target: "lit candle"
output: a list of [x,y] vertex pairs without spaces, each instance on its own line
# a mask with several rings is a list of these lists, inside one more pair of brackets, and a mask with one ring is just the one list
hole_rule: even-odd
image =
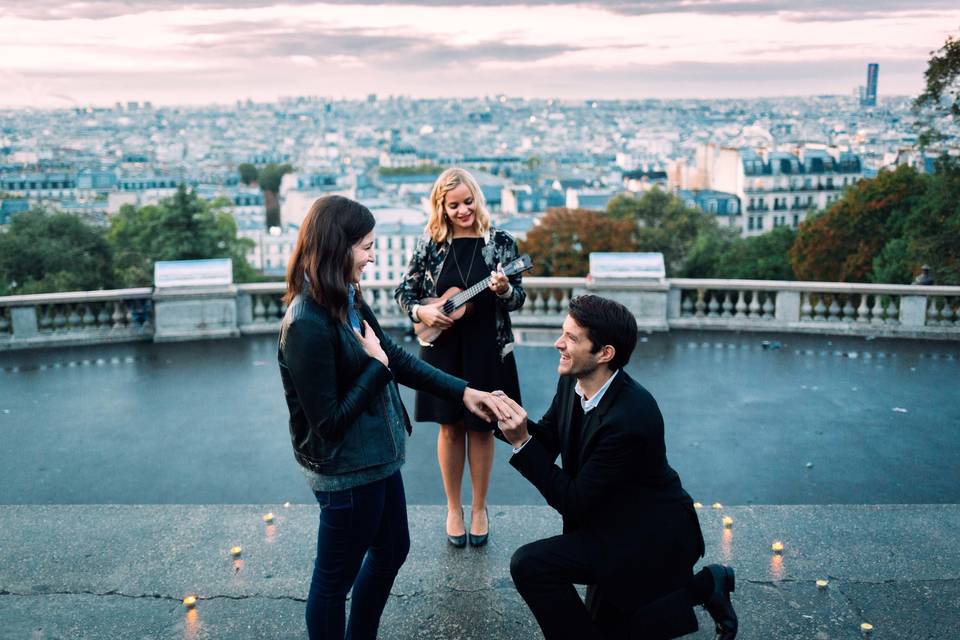
[[728,516],[724,516],[722,520],[724,528],[732,528],[733,524],[733,520],[732,517]]
[[693,506],[694,506],[695,509],[701,509],[703,505],[699,502],[694,502]]
[[771,547],[772,551],[776,554],[782,554],[784,547],[783,543],[779,541],[774,541]]
[[822,590],[827,588],[829,581],[825,579],[817,579],[816,582],[817,587]]
[[873,625],[869,623],[861,623],[860,628],[861,632],[865,635],[870,635],[873,629]]
[[233,546],[230,550],[230,554],[234,557],[238,557],[240,556],[242,552],[242,548],[239,546]]
[[716,502],[714,504],[713,502],[712,508],[717,509],[722,509],[723,507],[722,503]]
[[271,511],[263,516],[263,521],[268,524],[272,524],[274,520],[274,515]]
[[187,595],[189,596],[184,597],[182,602],[185,607],[189,609],[193,609],[196,605],[197,600],[196,596],[192,595]]

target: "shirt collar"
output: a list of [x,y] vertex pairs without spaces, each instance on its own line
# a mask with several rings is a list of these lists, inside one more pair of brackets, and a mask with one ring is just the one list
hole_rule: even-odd
[[585,395],[578,379],[574,389],[580,400],[581,406],[585,414],[597,407],[605,393],[619,372],[618,368],[608,379],[597,392],[593,397],[588,400],[585,399]]

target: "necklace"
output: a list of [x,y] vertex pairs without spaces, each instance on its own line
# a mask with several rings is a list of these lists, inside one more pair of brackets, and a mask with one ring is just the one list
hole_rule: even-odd
[[466,277],[465,278],[459,264],[455,247],[451,246],[451,251],[453,254],[455,266],[463,284],[464,289],[469,288],[468,282],[475,260],[476,255],[480,242],[476,242],[474,245],[474,250],[470,262]]

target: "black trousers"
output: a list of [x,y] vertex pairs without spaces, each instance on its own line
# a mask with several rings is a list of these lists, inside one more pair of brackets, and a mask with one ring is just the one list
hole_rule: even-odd
[[[511,574],[516,587],[538,621],[546,640],[581,639],[613,639],[660,640],[682,636],[697,630],[698,624],[687,588],[692,580],[694,563],[703,555],[703,539],[696,516],[691,507],[692,518],[683,511],[672,510],[667,517],[658,517],[628,545],[612,545],[592,533],[576,532],[539,540],[520,547],[511,558]],[[588,585],[587,602],[582,601],[574,585]]]

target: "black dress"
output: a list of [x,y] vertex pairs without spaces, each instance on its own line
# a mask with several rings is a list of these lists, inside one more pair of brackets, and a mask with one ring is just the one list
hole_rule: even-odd
[[[483,391],[501,390],[517,402],[521,403],[518,376],[513,352],[502,359],[496,347],[496,305],[500,303],[494,293],[488,288],[472,299],[473,311],[456,322],[439,336],[430,347],[421,347],[420,358],[445,372],[466,379],[471,387]],[[479,238],[461,238],[452,240],[452,249],[446,258],[437,281],[437,295],[441,296],[451,287],[466,289],[489,276],[491,269],[485,263],[482,256],[483,240]],[[464,408],[462,402],[453,402],[418,390],[415,402],[415,419],[419,421],[452,424],[463,420],[466,428],[478,431],[491,431],[496,424],[485,422]]]

